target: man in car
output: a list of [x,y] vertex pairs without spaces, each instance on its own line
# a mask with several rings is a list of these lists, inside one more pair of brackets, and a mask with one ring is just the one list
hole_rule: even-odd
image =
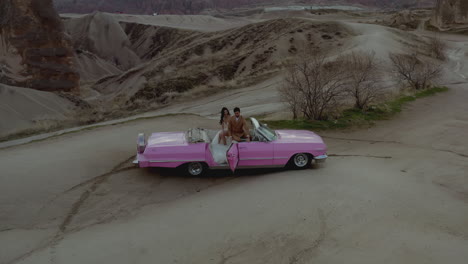
[[232,140],[239,141],[237,142],[244,141],[250,141],[250,136],[249,131],[246,120],[240,115],[240,111],[239,107],[235,107],[234,109],[234,113],[235,115],[230,118],[229,123],[229,130],[231,137],[232,135]]

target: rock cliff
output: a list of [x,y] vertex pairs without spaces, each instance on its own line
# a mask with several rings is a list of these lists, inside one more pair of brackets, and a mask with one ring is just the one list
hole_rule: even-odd
[[59,91],[79,93],[79,75],[74,68],[74,54],[71,42],[64,33],[63,24],[54,8],[52,0],[0,0],[0,82],[13,85],[31,88],[44,91]]

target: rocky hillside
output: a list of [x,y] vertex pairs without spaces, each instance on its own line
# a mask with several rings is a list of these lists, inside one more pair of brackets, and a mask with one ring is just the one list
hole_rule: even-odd
[[126,33],[133,49],[144,63],[124,73],[100,79],[92,88],[105,97],[114,99],[110,105],[120,105],[120,107],[137,108],[141,109],[149,103],[159,105],[167,104],[180,95],[198,87],[204,87],[213,91],[219,91],[237,84],[243,85],[250,81],[254,82],[276,72],[285,60],[302,52],[306,49],[337,49],[341,47],[351,33],[345,28],[338,24],[313,22],[301,19],[274,19],[266,21],[247,25],[242,27],[216,32],[197,32],[180,29],[121,22],[122,27]]
[[206,9],[216,9],[220,10],[233,8],[271,4],[279,5],[292,4],[310,4],[319,3],[328,5],[333,4],[357,4],[376,7],[401,8],[431,6],[434,4],[434,0],[351,0],[331,1],[309,0],[296,1],[286,0],[169,0],[135,0],[131,1],[121,0],[107,0],[103,1],[87,0],[54,0],[57,8],[61,13],[89,13],[96,10],[107,12],[118,12],[138,14],[152,14],[155,12],[162,14],[197,14]]
[[468,23],[468,0],[437,0],[437,3],[434,15],[433,22],[436,26],[442,27],[450,25]]
[[1,0],[0,5],[0,82],[2,83],[45,91],[62,91],[79,93],[79,75],[74,68],[74,55],[70,40],[65,36],[62,23],[57,13],[54,9],[52,0]]

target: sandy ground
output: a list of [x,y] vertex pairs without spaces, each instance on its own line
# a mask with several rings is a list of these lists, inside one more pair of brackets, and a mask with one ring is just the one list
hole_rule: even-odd
[[71,102],[51,92],[44,92],[26,88],[14,87],[0,84],[0,137],[23,129],[48,127],[58,121],[66,119],[68,114],[72,111],[73,106]]
[[176,114],[194,114],[214,120],[219,119],[219,112],[221,107],[225,106],[232,110],[235,107],[240,107],[245,115],[257,117],[262,116],[266,117],[287,118],[290,116],[286,112],[284,104],[279,100],[277,88],[281,83],[281,76],[277,76],[267,80],[244,88],[223,92],[210,96],[196,100],[190,100],[186,98],[182,98],[180,102],[175,102],[171,105],[162,109],[132,116],[103,122],[95,124],[61,130],[32,136],[15,140],[0,142],[0,149],[19,145],[38,140],[91,128],[99,126],[103,126],[116,124],[133,120]]
[[[139,169],[132,166],[131,161],[135,152],[135,137],[138,132],[173,131],[196,127],[217,128],[216,120],[210,118],[217,105],[240,106],[247,114],[258,110],[248,105],[258,104],[260,109],[276,108],[278,101],[268,88],[275,84],[274,80],[229,95],[221,94],[206,100],[173,107],[173,111],[198,113],[205,116],[186,115],[168,116],[85,130],[24,145],[0,149],[0,263],[286,263],[466,263],[468,243],[468,144],[466,137],[468,126],[468,110],[467,65],[468,37],[443,35],[450,45],[449,58],[444,84],[452,88],[447,93],[413,102],[394,120],[382,122],[367,130],[323,133],[331,156],[326,164],[302,171],[276,170],[246,170],[233,175],[228,171],[216,171],[204,178],[182,177],[175,170]],[[379,39],[377,30],[367,37]]]

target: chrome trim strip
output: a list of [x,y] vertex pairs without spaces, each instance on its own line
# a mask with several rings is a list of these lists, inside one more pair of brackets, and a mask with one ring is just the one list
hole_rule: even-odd
[[235,169],[245,169],[262,168],[281,168],[285,166],[286,165],[258,165],[254,166],[240,166]]
[[220,166],[214,166],[208,168],[211,170],[218,170],[229,169],[231,168],[227,165],[224,165]]
[[256,160],[270,160],[274,158],[271,157],[267,157],[269,158],[250,158],[238,159],[241,161]]
[[289,159],[289,157],[269,157],[267,158],[248,158],[240,159],[240,161],[256,160],[264,160],[279,159]]
[[[257,165],[253,166],[239,166],[235,169],[254,169],[259,168],[257,169],[268,168],[281,168],[285,166],[286,165]],[[208,168],[211,170],[226,170],[231,168],[227,165],[223,166],[215,166]]]
[[162,163],[179,162],[205,162],[205,160],[151,160],[148,162],[155,163]]

